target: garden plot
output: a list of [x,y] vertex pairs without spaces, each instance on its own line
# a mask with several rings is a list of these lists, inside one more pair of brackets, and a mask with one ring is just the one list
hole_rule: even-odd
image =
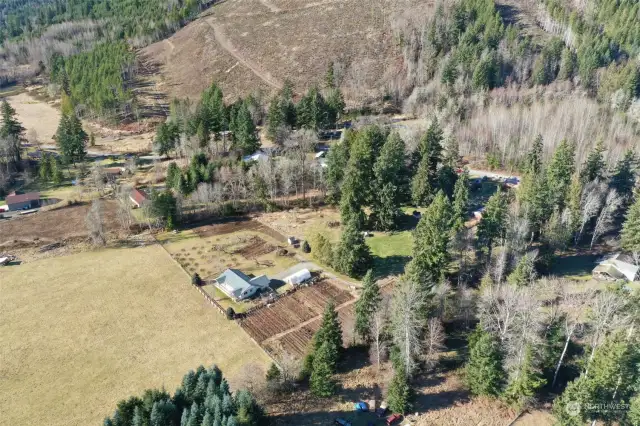
[[[289,253],[283,254],[284,244],[271,236],[266,226],[254,221],[243,221],[238,225],[234,225],[235,222],[201,227],[175,234],[168,233],[157,237],[175,261],[179,263],[185,271],[191,275],[198,273],[206,284],[201,288],[225,308],[231,307],[238,313],[243,312],[255,305],[253,301],[234,302],[214,285],[214,280],[228,268],[240,269],[244,274],[258,276],[264,274],[270,277],[296,264],[297,260]],[[284,286],[277,291],[284,291],[288,288]]]
[[343,338],[346,343],[351,340],[350,332],[353,328],[353,304],[356,300],[354,295],[347,291],[342,289],[327,279],[311,286],[303,288],[279,299],[274,303],[260,308],[249,313],[241,323],[242,328],[269,353],[275,357],[284,352],[296,357],[302,357],[306,351],[309,343],[315,332],[319,328],[321,316],[327,303],[331,300],[335,302],[343,328]]

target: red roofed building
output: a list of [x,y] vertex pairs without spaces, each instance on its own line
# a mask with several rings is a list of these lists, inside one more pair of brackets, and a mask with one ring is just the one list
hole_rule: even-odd
[[20,193],[13,192],[4,199],[10,211],[27,210],[35,208],[40,207],[40,196],[39,192]]
[[130,198],[136,208],[140,208],[141,207],[148,201],[148,197],[146,193],[136,188],[133,188],[130,195]]

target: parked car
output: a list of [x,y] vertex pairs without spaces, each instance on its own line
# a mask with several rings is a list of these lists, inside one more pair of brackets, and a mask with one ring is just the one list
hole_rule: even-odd
[[389,426],[393,425],[401,421],[402,419],[402,415],[398,414],[393,414],[387,418],[386,423]]
[[376,415],[380,418],[384,417],[387,412],[387,403],[384,401],[383,400],[380,404],[379,409],[378,407],[375,411]]
[[369,408],[366,402],[364,402],[360,401],[362,402],[357,402],[354,407],[356,411],[363,412],[368,412],[369,410]]
[[351,423],[345,419],[341,418],[336,418],[334,422],[334,425],[341,426],[351,426]]

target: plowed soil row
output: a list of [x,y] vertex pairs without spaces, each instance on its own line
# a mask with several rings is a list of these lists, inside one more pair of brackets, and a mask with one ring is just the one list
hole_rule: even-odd
[[250,336],[260,343],[270,338],[293,328],[322,314],[325,307],[329,300],[333,300],[337,306],[341,305],[354,299],[352,294],[335,286],[330,281],[326,280],[315,285],[304,288],[296,292],[281,298],[274,303],[252,312],[240,323]]
[[264,240],[258,236],[254,236],[248,241],[246,245],[239,249],[234,252],[236,254],[240,254],[245,258],[250,260],[263,255],[270,253],[275,250],[277,250],[275,246],[268,243]]
[[246,231],[250,230],[259,232],[269,236],[282,243],[286,243],[286,239],[283,235],[269,227],[253,219],[241,218],[236,218],[231,220],[219,223],[205,225],[199,226],[193,229],[201,238],[205,238],[217,235],[229,234],[241,231]]

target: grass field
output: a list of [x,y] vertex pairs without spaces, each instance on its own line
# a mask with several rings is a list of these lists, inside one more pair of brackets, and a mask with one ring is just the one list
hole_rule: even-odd
[[3,408],[0,424],[16,426],[40,424],[49,426],[98,425],[113,409],[117,401],[150,387],[164,386],[172,392],[187,371],[201,364],[218,364],[234,386],[243,379],[243,366],[248,364],[264,370],[269,361],[265,353],[234,323],[228,321],[205,302],[201,295],[189,286],[189,278],[158,244],[142,248],[105,250],[43,260],[0,269],[0,369],[0,404]]

